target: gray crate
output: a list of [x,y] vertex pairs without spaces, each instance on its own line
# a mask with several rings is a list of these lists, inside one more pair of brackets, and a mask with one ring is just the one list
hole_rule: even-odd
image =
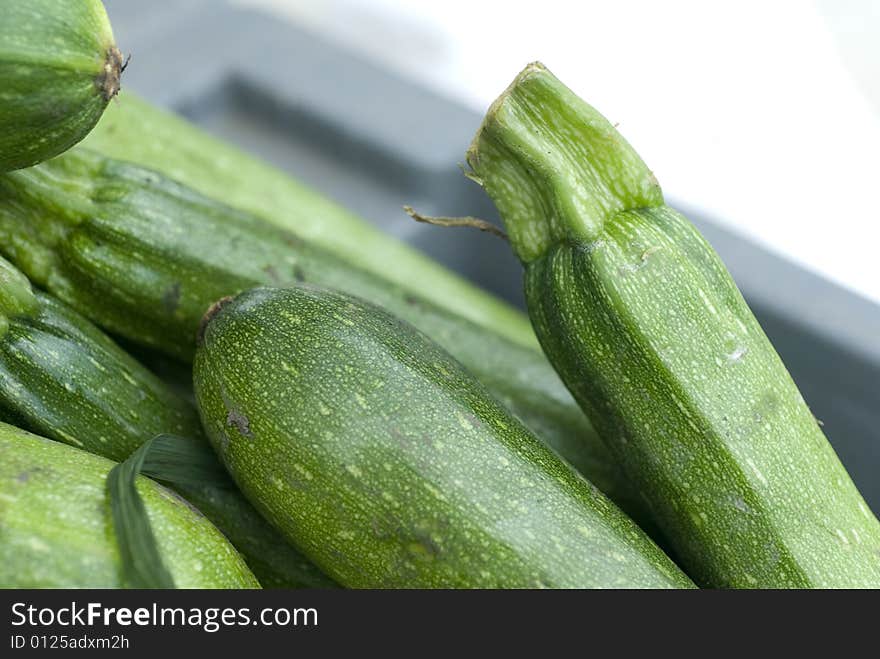
[[[134,57],[123,83],[145,97],[180,112],[209,131],[264,158],[504,298],[522,306],[520,267],[504,242],[475,232],[441,231],[412,223],[400,210],[408,203],[427,213],[471,214],[498,219],[491,203],[481,190],[461,176],[458,165],[481,119],[479,115],[400,78],[306,32],[256,11],[235,9],[214,0],[157,0],[134,3],[121,0],[106,0],[119,44]],[[880,308],[691,212],[683,200],[672,201],[695,221],[725,261],[793,375],[840,456],[875,511],[880,512]]]

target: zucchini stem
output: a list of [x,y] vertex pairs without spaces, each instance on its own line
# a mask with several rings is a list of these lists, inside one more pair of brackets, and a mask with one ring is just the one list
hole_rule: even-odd
[[408,215],[413,219],[418,222],[444,227],[469,227],[498,236],[504,240],[509,242],[509,238],[505,231],[488,221],[471,216],[454,217],[432,216],[422,215],[409,206],[402,207]]
[[516,252],[524,264],[539,258],[555,243],[594,243],[599,237],[606,221],[623,211],[664,205],[663,196],[655,177],[634,150],[604,117],[565,86],[540,63],[532,63],[521,72],[507,90],[494,102],[468,151],[467,160],[475,180],[480,181],[497,206]]

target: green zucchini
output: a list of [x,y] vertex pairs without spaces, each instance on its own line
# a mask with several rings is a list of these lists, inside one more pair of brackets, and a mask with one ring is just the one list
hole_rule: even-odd
[[170,393],[164,384],[123,351],[107,336],[84,318],[47,294],[37,291],[35,295],[38,305],[33,315],[13,319],[5,336],[0,339],[0,416],[10,415],[32,431],[115,461],[123,461],[145,441],[161,432],[196,438],[201,437],[201,427],[195,410],[187,403]]
[[39,166],[0,177],[0,250],[19,265],[36,285],[42,286],[110,331],[185,360],[193,356],[198,323],[213,301],[260,284],[275,285],[304,282],[345,291],[380,305],[418,327],[447,349],[533,430],[631,514],[638,516],[640,503],[591,426],[544,357],[345,262],[331,254],[255,217],[207,198],[156,173],[79,148]]
[[858,492],[718,256],[689,221],[666,205],[654,175],[608,121],[538,64],[529,66],[493,105],[468,154],[468,163],[502,214],[513,247],[525,267],[525,287],[529,313],[545,352],[650,504],[658,523],[688,572],[701,585],[720,587],[880,587],[880,525]]
[[84,138],[97,123],[110,100],[118,93],[124,59],[115,44],[109,20],[100,0],[80,0],[69,2],[54,0],[0,0],[0,148],[0,172],[27,167],[60,154]]
[[[37,291],[38,310],[30,316],[12,319],[7,334],[0,339],[0,419],[47,437],[116,461],[123,461],[144,442],[164,432],[204,441],[197,413],[190,404],[171,393],[165,384],[134,360],[90,322],[50,296]],[[265,587],[333,587],[333,583],[274,531],[230,483],[172,483],[172,487],[200,510],[230,539]]]
[[[122,586],[119,555],[112,529],[106,491],[106,478],[114,462],[0,423],[0,586],[7,588],[117,588]],[[147,478],[139,478],[137,486],[158,542],[161,557],[179,588],[259,588],[258,583],[236,551],[206,519],[175,494]]]
[[[197,127],[126,92],[110,107],[84,144],[110,157],[131,162],[156,171],[218,201],[251,213],[335,254],[342,260],[418,295],[443,309],[449,310],[516,343],[540,352],[528,320],[522,312],[474,285],[413,248],[374,227],[368,222],[292,178],[287,174],[211,136]],[[400,222],[408,221],[401,212]]]
[[0,256],[0,340],[5,335],[11,318],[32,313],[36,310],[37,304],[29,280],[16,268]]
[[330,575],[348,587],[689,587],[691,582],[629,518],[539,441],[447,353],[414,328],[381,309],[340,293],[303,287],[281,289],[257,288],[216,304],[206,317],[194,366],[194,387],[203,424],[217,452],[245,495],[280,530]]

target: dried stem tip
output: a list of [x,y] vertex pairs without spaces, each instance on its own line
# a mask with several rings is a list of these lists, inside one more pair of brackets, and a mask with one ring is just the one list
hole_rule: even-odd
[[471,216],[455,217],[442,217],[426,216],[419,213],[409,206],[403,206],[405,212],[415,221],[443,227],[469,227],[493,234],[505,240],[509,240],[507,234],[500,228],[488,221]]
[[202,318],[200,322],[196,338],[197,342],[197,346],[201,346],[204,342],[205,333],[207,328],[211,321],[221,310],[224,307],[234,299],[230,296],[226,296],[213,303],[208,309]]
[[127,63],[123,58],[122,54],[114,44],[108,48],[102,70],[97,77],[96,83],[105,101],[108,102],[119,93],[121,77]]

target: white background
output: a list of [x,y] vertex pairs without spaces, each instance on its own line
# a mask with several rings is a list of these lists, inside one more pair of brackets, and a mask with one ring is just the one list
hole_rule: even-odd
[[880,303],[880,10],[880,0],[746,0],[738,2],[699,2],[695,0],[576,2],[549,0],[513,2],[382,0],[237,0],[239,4],[264,6],[481,112],[528,61],[539,60],[618,126],[656,174],[668,197],[687,204],[819,273]]

